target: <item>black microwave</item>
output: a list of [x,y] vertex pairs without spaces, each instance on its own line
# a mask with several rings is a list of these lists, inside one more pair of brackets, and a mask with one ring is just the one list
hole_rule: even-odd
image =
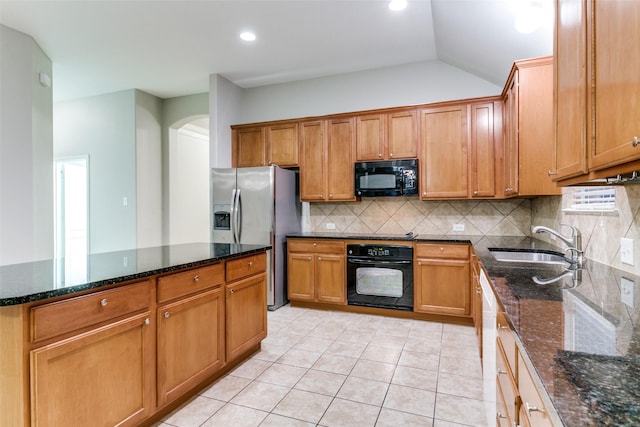
[[409,196],[418,194],[418,159],[407,159],[405,160],[373,161],[369,162],[355,162],[355,187],[356,195],[364,197],[387,196]]

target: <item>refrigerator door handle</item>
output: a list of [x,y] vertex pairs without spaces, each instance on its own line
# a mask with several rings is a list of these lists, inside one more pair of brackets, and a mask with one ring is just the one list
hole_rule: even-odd
[[241,193],[240,188],[236,190],[235,213],[236,218],[235,219],[234,237],[236,243],[240,243],[242,228],[242,210],[241,197]]
[[234,243],[237,243],[236,234],[236,194],[237,190],[233,188],[232,193],[230,207],[230,226],[234,241]]

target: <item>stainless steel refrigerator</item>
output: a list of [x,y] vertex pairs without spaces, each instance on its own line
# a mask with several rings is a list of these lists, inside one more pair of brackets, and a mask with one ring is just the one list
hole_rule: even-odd
[[266,167],[234,168],[214,168],[211,173],[212,209],[212,243],[271,244],[273,249],[267,252],[267,300],[269,310],[274,310],[287,303],[286,282],[286,234],[300,232],[300,204],[296,190],[296,172],[269,165]]

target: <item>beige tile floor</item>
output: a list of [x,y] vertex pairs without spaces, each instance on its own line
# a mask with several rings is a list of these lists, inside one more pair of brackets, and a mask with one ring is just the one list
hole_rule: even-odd
[[424,426],[445,427],[486,425],[482,396],[481,366],[474,329],[470,327],[422,321],[359,314],[307,309],[286,306],[268,314],[268,337],[263,341],[261,350],[155,426],[159,427],[328,426]]

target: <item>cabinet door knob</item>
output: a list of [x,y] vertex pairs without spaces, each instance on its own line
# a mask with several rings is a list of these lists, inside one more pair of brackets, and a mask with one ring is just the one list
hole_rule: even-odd
[[314,242],[313,245],[315,248],[317,245],[317,243]]
[[170,313],[167,311],[165,312],[164,313],[164,318],[168,318],[170,317]]
[[199,277],[198,275],[195,275],[193,279],[195,281],[193,282],[198,282],[200,278]]
[[380,154],[379,152],[378,157],[381,158],[382,156],[381,152]]
[[478,191],[474,191],[473,194],[475,196],[479,195],[478,194]]
[[251,261],[250,262],[249,260],[248,265],[250,268],[253,266],[253,262]]
[[638,136],[634,136],[632,140],[632,146],[634,147],[638,147],[639,144],[640,146],[640,138]]
[[105,298],[101,300],[100,303],[102,307],[103,307],[107,306],[108,302],[109,301]]
[[548,176],[553,176],[559,174],[557,173],[559,172],[550,170],[547,172]]
[[234,289],[230,289],[230,294],[234,294],[235,292],[235,290]]
[[329,198],[332,199],[333,197],[333,195],[331,194],[329,194]]
[[150,325],[150,319],[148,318],[146,318],[144,322],[146,326],[147,325]]
[[389,157],[390,156],[391,159],[393,157],[393,153],[390,153]]
[[322,257],[318,257],[318,261],[321,261],[322,259]]
[[443,252],[444,252],[444,247],[440,247],[440,251]]

